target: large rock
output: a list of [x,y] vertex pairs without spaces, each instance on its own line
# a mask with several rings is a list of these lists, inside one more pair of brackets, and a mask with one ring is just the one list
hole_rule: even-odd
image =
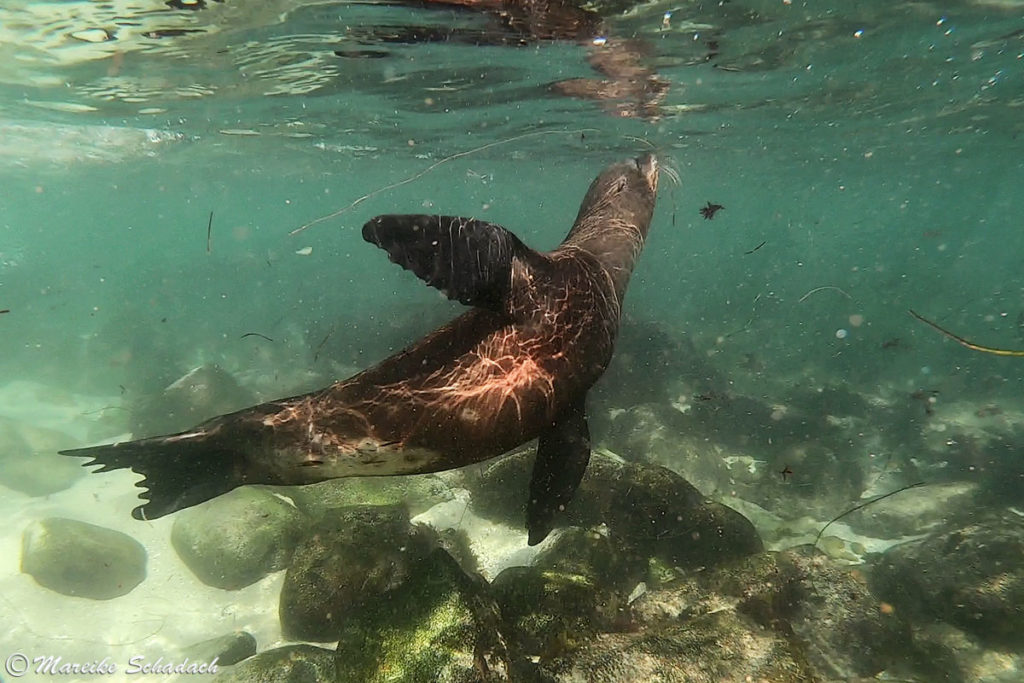
[[433,474],[412,476],[339,478],[304,486],[281,489],[282,493],[294,500],[296,506],[316,522],[332,515],[336,509],[356,505],[392,505],[401,504],[408,508],[412,516],[418,515],[436,504],[453,499],[452,487],[445,481],[446,473],[441,475]]
[[[811,549],[775,553],[760,553],[711,571],[668,575],[661,586],[643,594],[631,606],[632,630],[645,635],[636,641],[628,637],[606,640],[606,645],[623,648],[624,660],[649,654],[656,663],[667,654],[637,645],[650,642],[680,648],[687,643],[705,641],[712,649],[678,653],[689,662],[692,678],[663,678],[667,680],[747,680],[861,680],[903,663],[912,647],[907,623],[870,593],[863,578],[855,571],[834,565],[825,555]],[[679,625],[693,633],[680,641]],[[735,668],[719,671],[719,667],[734,659]],[[647,670],[651,676],[660,675],[657,670]]]
[[310,645],[289,645],[264,652],[243,661],[237,665],[220,671],[214,679],[217,683],[335,683],[339,681],[335,664],[335,655],[332,651]]
[[232,375],[217,365],[208,364],[196,367],[164,388],[159,394],[146,396],[137,401],[132,410],[131,421],[132,433],[137,437],[179,432],[213,416],[229,413],[255,403],[255,396],[239,384]]
[[246,631],[236,631],[231,633],[189,645],[181,650],[181,655],[192,662],[209,664],[215,661],[218,666],[229,666],[235,664],[256,654],[256,638]]
[[0,484],[30,496],[45,496],[68,488],[88,472],[81,465],[82,461],[58,455],[57,450],[67,446],[68,439],[66,435],[28,425],[0,416]]
[[880,597],[892,603],[897,609],[919,618],[934,618],[956,626],[990,644],[1017,647],[1024,646],[1024,519],[1011,512],[1002,512],[964,526],[950,527],[932,533],[922,539],[891,548],[877,562],[872,573],[873,586]]
[[293,505],[266,490],[254,487],[241,487],[205,503],[182,511],[176,516],[171,533],[171,543],[181,559],[200,580],[208,585],[229,590],[239,589],[257,581],[271,572],[286,568],[307,520]]
[[124,533],[79,521],[63,518],[48,518],[29,525],[23,535],[21,565],[22,572],[31,575],[40,585],[65,595],[104,600],[126,595],[146,578],[146,553],[142,545]]
[[[657,556],[681,567],[706,567],[761,551],[762,544],[752,524],[731,508],[709,500],[677,474],[661,466],[625,462],[601,453],[594,453],[578,490],[558,522],[585,527],[606,524],[615,545],[638,553]],[[483,516],[523,523],[525,500],[533,459],[531,452],[521,451],[499,459],[485,471],[482,482],[473,490],[474,509]]]
[[692,619],[681,625],[675,624],[636,633],[612,633],[599,635],[574,652],[542,664],[543,680],[570,683],[585,681],[589,683],[694,683],[698,682],[743,683],[750,681],[770,681],[774,683],[802,683],[813,680],[801,664],[799,654],[778,634],[760,628],[734,613],[723,612]]
[[334,514],[317,525],[296,549],[286,576],[280,599],[280,616],[283,632],[289,638],[322,642],[336,640],[346,621],[355,617],[362,609],[372,609],[414,575],[416,563],[437,545],[435,534],[427,528],[410,524],[407,510],[401,506],[351,506],[336,509]]
[[400,587],[364,607],[346,621],[340,633],[337,651],[338,680],[377,683],[400,680],[405,683],[523,681],[528,663],[512,654],[499,630],[498,610],[483,581],[467,576],[452,557],[439,548],[416,564],[415,571]]
[[808,667],[822,680],[850,680],[859,677],[871,677],[903,660],[911,644],[909,628],[905,620],[869,591],[866,579],[860,571],[837,565],[822,553],[808,546],[788,551],[755,555],[731,567],[723,568],[702,579],[703,589],[736,601],[736,609],[768,628],[772,628],[789,639],[805,659]]

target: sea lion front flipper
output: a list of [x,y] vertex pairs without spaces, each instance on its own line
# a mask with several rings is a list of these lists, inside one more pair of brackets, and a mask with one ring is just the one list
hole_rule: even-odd
[[516,236],[499,225],[463,217],[428,215],[384,215],[373,218],[362,227],[363,239],[385,250],[392,261],[411,271],[428,284],[442,291],[449,298],[463,303],[496,311],[506,311],[512,284],[512,268],[515,260],[528,264],[544,258],[521,242]]
[[589,430],[586,418],[584,397],[559,417],[554,424],[540,435],[529,491],[527,514],[528,544],[532,547],[545,539],[552,529],[555,515],[569,503],[578,487],[588,464],[591,452]]

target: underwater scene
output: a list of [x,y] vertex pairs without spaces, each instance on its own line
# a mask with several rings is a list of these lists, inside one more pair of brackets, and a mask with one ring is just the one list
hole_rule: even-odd
[[1019,0],[648,0],[8,0],[0,6],[0,599],[0,681],[469,682],[1024,682],[1024,3]]

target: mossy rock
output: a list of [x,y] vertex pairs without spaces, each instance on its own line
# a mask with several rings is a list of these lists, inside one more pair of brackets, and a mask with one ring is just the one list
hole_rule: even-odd
[[335,664],[335,654],[329,650],[309,645],[290,645],[260,653],[228,669],[221,670],[214,679],[217,683],[336,683],[347,679],[339,678]]
[[415,564],[437,546],[436,535],[429,528],[411,525],[407,509],[402,506],[351,506],[336,509],[334,514],[315,527],[296,549],[281,592],[279,612],[283,631],[288,638],[321,642],[336,640],[348,619],[356,618],[363,609],[372,610],[415,574]]
[[347,620],[338,636],[337,659],[339,681],[426,683],[445,681],[469,683],[523,679],[512,675],[527,665],[521,660],[513,661],[498,632],[499,620],[497,605],[487,596],[485,583],[465,574],[454,559],[439,548],[418,563],[407,581],[386,596],[365,607],[354,617]]

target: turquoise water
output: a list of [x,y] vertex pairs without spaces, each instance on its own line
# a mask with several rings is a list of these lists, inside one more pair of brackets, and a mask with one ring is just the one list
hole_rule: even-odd
[[[755,418],[707,427],[701,438],[766,465],[752,499],[728,484],[657,457],[712,495],[735,495],[788,520],[807,514],[821,523],[865,497],[917,481],[976,484],[977,473],[960,454],[944,465],[922,445],[969,438],[1011,458],[1021,455],[1024,360],[968,350],[908,315],[908,308],[983,346],[1024,350],[1024,230],[1024,6],[1018,2],[797,2],[656,3],[604,10],[608,50],[627,37],[642,46],[638,62],[669,85],[649,118],[619,116],[608,103],[560,96],[550,85],[568,78],[601,78],[587,63],[602,46],[509,35],[484,12],[374,3],[224,2],[11,3],[0,9],[0,305],[0,368],[5,426],[48,430],[54,450],[117,438],[131,430],[125,416],[135,398],[157,393],[197,365],[217,364],[260,400],[312,390],[384,358],[459,311],[362,241],[359,228],[375,214],[431,212],[473,216],[503,225],[539,249],[553,248],[569,228],[590,180],[610,162],[652,150],[680,176],[677,184],[664,173],[649,239],[629,289],[627,325],[648,323],[694,346],[694,359],[718,372],[715,382],[681,382],[657,400],[693,417],[694,394],[713,390],[794,411],[798,393],[840,387],[885,413],[884,424],[867,411],[847,439],[849,458],[885,457],[906,467],[891,483],[839,482],[785,453],[741,452],[729,438],[746,430],[750,442],[763,443]],[[86,482],[40,497],[4,493],[18,513],[6,543],[16,550],[25,522],[57,512],[131,529],[132,488],[128,477],[105,484],[104,513],[86,505]],[[24,591],[7,616],[44,644],[57,642],[57,625],[32,613],[54,605],[11,563],[10,591]],[[644,388],[671,370],[647,360],[643,335],[623,336],[633,372],[614,365],[601,390],[601,411],[629,410],[614,400],[613,376]],[[614,418],[592,416],[594,443],[617,451]],[[429,43],[396,38],[416,25],[446,37]],[[698,212],[708,201],[725,206],[711,221]],[[162,619],[172,605],[149,605],[146,618]],[[274,611],[275,598],[260,592],[250,599]],[[802,489],[776,474],[784,464]],[[817,418],[833,408],[802,408]],[[203,636],[183,628],[180,640]]]

